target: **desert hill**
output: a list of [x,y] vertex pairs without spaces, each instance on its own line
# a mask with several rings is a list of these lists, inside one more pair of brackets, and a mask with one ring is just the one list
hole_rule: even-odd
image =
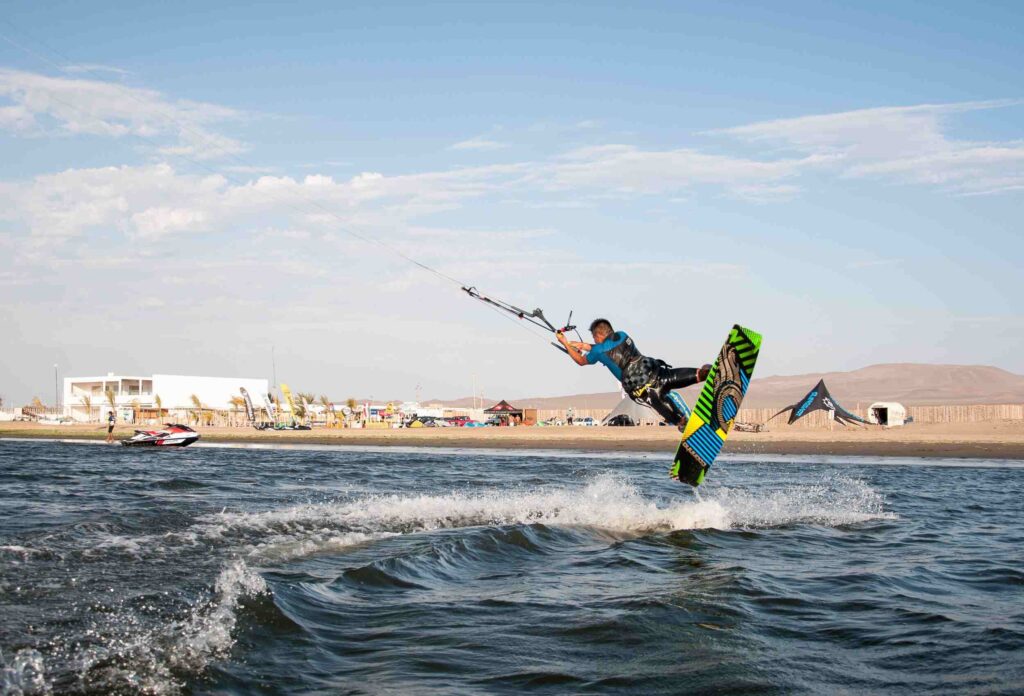
[[[795,402],[807,393],[819,379],[824,379],[833,397],[848,408],[865,407],[875,401],[895,401],[908,405],[955,405],[1024,403],[1024,377],[992,366],[942,365],[899,363],[874,365],[848,372],[835,372],[754,378],[743,406],[751,408],[783,407]],[[562,396],[509,399],[514,406],[547,409],[579,408],[594,409],[611,409],[621,398],[619,391]],[[699,387],[694,386],[681,392],[688,403],[693,404],[699,392]],[[453,407],[472,406],[472,397],[440,402]],[[500,399],[487,397],[483,400],[488,407]]]

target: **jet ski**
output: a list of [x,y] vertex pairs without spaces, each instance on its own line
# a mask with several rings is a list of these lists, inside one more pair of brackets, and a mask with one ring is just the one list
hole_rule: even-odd
[[184,447],[196,442],[201,436],[189,426],[178,424],[166,423],[164,429],[156,430],[135,430],[135,434],[130,438],[121,440],[121,444],[125,446],[173,446]]

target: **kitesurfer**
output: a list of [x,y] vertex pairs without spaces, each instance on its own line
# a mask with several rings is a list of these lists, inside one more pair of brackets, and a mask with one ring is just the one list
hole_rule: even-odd
[[575,362],[582,366],[600,363],[605,365],[621,383],[625,392],[633,401],[653,408],[666,422],[683,430],[689,417],[689,410],[679,396],[673,392],[705,380],[712,366],[706,364],[699,368],[673,368],[662,360],[645,356],[638,349],[632,339],[624,331],[615,331],[607,319],[599,318],[591,322],[590,329],[594,344],[567,340],[563,331],[556,331],[556,338]]

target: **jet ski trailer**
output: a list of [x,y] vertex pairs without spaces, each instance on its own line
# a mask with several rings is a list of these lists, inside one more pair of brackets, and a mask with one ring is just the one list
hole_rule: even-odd
[[125,446],[171,446],[184,447],[196,442],[201,436],[189,426],[178,424],[166,423],[164,429],[158,430],[135,430],[135,434],[130,438],[121,440],[121,444]]

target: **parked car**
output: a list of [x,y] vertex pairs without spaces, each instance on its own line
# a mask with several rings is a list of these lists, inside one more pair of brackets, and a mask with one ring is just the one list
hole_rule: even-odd
[[594,418],[590,417],[578,417],[574,418],[573,425],[578,426],[589,427],[598,425]]
[[469,420],[465,423],[464,427],[476,428],[483,427],[488,427],[488,424],[480,421]]
[[636,425],[631,417],[626,414],[620,414],[610,419],[607,424],[609,426],[632,426]]

